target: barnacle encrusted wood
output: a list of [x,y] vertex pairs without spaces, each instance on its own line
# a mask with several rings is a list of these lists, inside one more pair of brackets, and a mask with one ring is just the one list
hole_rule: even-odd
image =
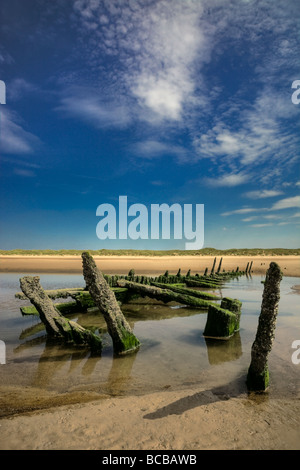
[[20,286],[22,291],[32,303],[38,312],[41,320],[44,324],[48,335],[53,337],[63,337],[68,342],[72,342],[77,345],[88,344],[93,352],[97,353],[101,352],[102,344],[100,337],[87,330],[75,322],[64,317],[55,306],[40,284],[40,278],[37,276],[26,276],[20,279]]
[[261,309],[256,336],[251,351],[251,361],[247,377],[247,385],[249,390],[256,391],[263,391],[267,389],[269,384],[268,357],[271,350],[275,335],[276,322],[280,297],[280,283],[282,279],[282,273],[278,264],[272,261],[266,274],[266,279],[264,283],[264,288]]
[[107,283],[102,273],[98,268],[92,256],[87,252],[82,252],[83,273],[87,288],[96,305],[103,314],[104,317],[107,324],[108,331],[112,339],[115,353],[122,354],[135,350],[139,347],[140,343],[133,333],[131,328],[124,316],[113,292]]

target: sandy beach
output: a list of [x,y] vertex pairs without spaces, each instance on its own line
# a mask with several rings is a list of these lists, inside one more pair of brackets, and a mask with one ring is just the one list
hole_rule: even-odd
[[226,395],[219,395],[212,390],[189,389],[182,391],[167,391],[140,396],[104,399],[80,405],[64,406],[54,409],[0,420],[0,449],[52,450],[208,450],[300,450],[300,396],[294,400],[292,407],[290,400],[280,399],[269,400],[266,394],[252,401],[246,394],[237,397]]
[[[207,390],[197,386],[192,387],[187,384],[185,389],[175,390],[169,389],[137,396],[104,397],[87,403],[63,404],[39,411],[22,413],[0,420],[0,450],[30,449],[35,450],[91,449],[104,450],[224,450],[232,449],[267,450],[300,449],[300,391],[296,392],[292,398],[277,397],[270,399],[268,392],[260,395],[250,395],[245,391],[244,378],[241,378],[242,385],[240,394],[233,393],[228,384],[228,391]],[[201,275],[206,267],[211,268],[214,257],[95,257],[97,264],[106,273],[126,273],[133,267],[137,273],[162,273],[167,269],[173,274],[180,268],[183,272],[189,269]],[[81,273],[81,257],[26,257],[10,256],[0,258],[0,272],[47,273]],[[226,270],[245,269],[248,262],[253,260],[253,274],[264,274],[271,261],[276,261],[286,276],[300,276],[300,266],[299,257],[294,256],[245,258],[247,257],[223,257],[222,268]],[[299,295],[299,284],[295,288],[295,294]]]
[[[206,267],[211,270],[214,260],[213,256],[144,256],[95,256],[94,258],[99,268],[106,274],[127,274],[130,269],[134,269],[137,274],[162,274],[167,270],[172,274],[176,274],[180,267],[183,274],[190,269],[192,274],[198,273],[203,274]],[[48,273],[82,273],[82,262],[80,256],[24,256],[10,255],[8,256],[0,256],[0,272]],[[300,256],[254,256],[250,258],[245,256],[224,256],[222,262],[222,270],[229,271],[236,270],[237,266],[241,272],[246,269],[247,263],[253,261],[252,270],[252,274],[260,274],[264,275],[271,261],[277,262],[286,276],[300,276]],[[216,270],[220,261],[221,257],[217,257],[216,264]]]

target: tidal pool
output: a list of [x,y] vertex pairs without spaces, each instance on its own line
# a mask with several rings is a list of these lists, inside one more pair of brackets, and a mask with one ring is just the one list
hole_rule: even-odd
[[[45,331],[37,316],[21,316],[20,307],[31,303],[15,299],[15,293],[20,291],[19,279],[23,274],[1,273],[0,336],[6,347],[6,364],[0,364],[0,417],[64,403],[74,403],[98,398],[107,398],[113,395],[143,394],[166,389],[177,389],[198,385],[224,397],[246,393],[245,380],[251,357],[251,347],[255,337],[263,292],[262,276],[242,277],[229,281],[219,290],[212,292],[239,299],[242,303],[241,329],[228,341],[209,340],[202,337],[208,312],[179,306],[174,303],[166,305],[153,301],[148,302],[144,299],[134,303],[123,305],[122,309],[141,344],[139,352],[121,357],[114,357],[111,339],[106,330],[105,322],[100,312],[80,313],[69,317],[87,328],[92,328],[100,333],[103,339],[103,349],[101,357],[93,357],[88,349],[68,346],[47,340]],[[300,339],[300,323],[299,294],[291,288],[300,283],[298,278],[284,277],[281,283],[281,297],[274,344],[269,358],[270,384],[268,396],[300,397],[300,365],[292,363],[292,342]],[[42,286],[46,289],[85,286],[82,275],[42,274],[40,278]]]

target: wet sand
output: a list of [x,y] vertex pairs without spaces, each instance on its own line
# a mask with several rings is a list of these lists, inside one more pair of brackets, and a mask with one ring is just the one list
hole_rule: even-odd
[[[229,388],[227,393],[203,389],[199,386],[188,386],[183,390],[165,390],[140,396],[106,397],[85,403],[69,404],[60,404],[46,410],[25,413],[0,420],[0,449],[56,450],[69,449],[130,450],[199,450],[203,449],[216,450],[230,449],[271,450],[291,449],[300,450],[300,390],[291,398],[270,398],[267,391],[265,394],[249,396],[245,391],[236,396]],[[205,268],[212,266],[213,257],[144,257],[97,257],[97,264],[106,273],[126,273],[133,267],[137,273],[162,273],[167,269],[172,273],[181,268],[183,273],[187,268],[202,275]],[[54,272],[62,273],[81,272],[81,257],[0,257],[0,272],[29,272],[33,273]],[[286,276],[300,276],[300,266],[299,257],[290,256],[286,257],[253,257],[253,274],[264,274],[271,261],[277,261]],[[224,257],[222,269],[228,270],[237,269],[244,270],[249,259],[245,257]],[[294,290],[298,292],[299,284]]]
[[[206,267],[211,270],[214,260],[214,256],[159,256],[155,257],[129,256],[105,256],[99,257],[95,256],[94,258],[99,268],[106,274],[127,274],[130,269],[135,269],[136,274],[162,274],[167,270],[172,274],[176,274],[180,267],[183,274],[190,268],[192,274],[198,273],[203,274]],[[0,272],[45,273],[82,273],[82,262],[80,256],[19,256],[11,255],[9,256],[0,256]],[[222,262],[221,270],[230,271],[239,268],[240,272],[245,270],[248,262],[253,261],[252,270],[252,274],[260,274],[264,275],[272,261],[278,262],[285,276],[300,276],[300,256],[255,256],[250,258],[245,256],[224,256]],[[217,257],[215,269],[218,267],[221,257]]]
[[250,399],[245,395],[234,397],[227,395],[218,395],[214,390],[203,390],[196,388],[177,391],[166,391],[140,396],[104,399],[84,404],[78,404],[1,420],[0,449],[16,450],[20,449],[33,450],[188,450],[300,450],[300,398],[292,400],[276,399],[269,400],[267,394]]

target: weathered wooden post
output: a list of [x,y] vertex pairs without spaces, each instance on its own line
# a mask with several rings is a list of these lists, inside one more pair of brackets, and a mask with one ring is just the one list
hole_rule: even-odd
[[216,258],[215,256],[214,260],[210,275],[212,276],[214,273],[215,266],[216,262]]
[[221,269],[222,262],[223,258],[221,257],[217,271],[217,273],[218,275]]
[[207,276],[208,268],[207,266],[205,269],[204,276]]
[[249,272],[250,275],[251,273],[253,263],[253,261],[251,261],[248,272]]
[[82,252],[83,272],[87,287],[96,305],[103,314],[108,327],[108,331],[112,339],[115,353],[118,354],[123,354],[135,350],[139,347],[140,343],[133,333],[129,325],[122,312],[114,294],[106,282],[102,273],[97,267],[93,257],[87,252]]
[[266,274],[262,299],[261,312],[259,318],[258,326],[255,340],[252,346],[251,353],[251,363],[248,370],[247,381],[247,386],[249,390],[256,391],[263,391],[267,389],[269,384],[268,357],[271,350],[275,334],[276,323],[278,311],[278,306],[280,298],[280,284],[282,277],[282,273],[278,264],[272,261]]
[[248,261],[245,272],[247,274],[248,273],[249,263]]
[[228,297],[224,297],[221,302],[220,308],[226,309],[230,311],[236,315],[236,320],[235,331],[239,331],[240,327],[241,310],[242,306],[242,302],[237,299],[233,299]]
[[135,271],[134,269],[130,269],[130,271],[129,271],[127,276],[128,276],[129,279],[133,281],[135,276]]

